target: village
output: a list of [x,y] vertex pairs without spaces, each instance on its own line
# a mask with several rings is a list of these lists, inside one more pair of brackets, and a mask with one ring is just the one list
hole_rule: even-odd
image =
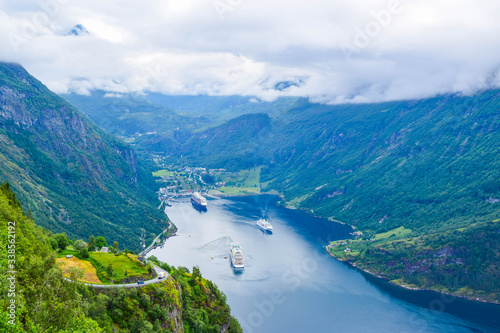
[[157,165],[159,170],[152,174],[160,185],[158,196],[160,203],[159,210],[163,206],[170,206],[178,198],[191,196],[193,192],[202,192],[206,196],[244,195],[247,194],[257,194],[261,192],[260,181],[260,173],[261,167],[235,172],[231,172],[223,168],[215,169],[208,169],[204,167],[181,166],[165,163],[159,156],[153,160]]
[[158,192],[158,197],[161,203],[159,208],[163,205],[169,206],[177,198],[191,196],[193,192],[202,192],[213,195],[218,194],[224,194],[217,189],[225,186],[226,182],[215,180],[228,172],[224,169],[208,169],[201,167],[182,167],[168,166],[165,169],[158,171],[153,174],[157,182],[161,184],[161,186]]

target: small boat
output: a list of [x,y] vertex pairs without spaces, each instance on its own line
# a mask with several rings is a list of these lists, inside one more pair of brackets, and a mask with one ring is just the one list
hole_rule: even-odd
[[232,244],[231,242],[230,253],[231,263],[233,267],[236,271],[245,269],[244,268],[244,260],[243,253],[240,246],[238,242],[233,242]]
[[257,223],[258,227],[262,229],[263,231],[271,233],[273,232],[273,226],[266,220],[262,218],[257,221]]

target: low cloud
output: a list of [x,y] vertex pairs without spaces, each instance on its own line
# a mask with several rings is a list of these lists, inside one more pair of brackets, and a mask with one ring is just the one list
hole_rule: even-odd
[[[95,88],[119,94],[134,91],[153,91],[167,94],[252,95],[267,101],[282,96],[306,96],[323,103],[370,102],[428,97],[451,92],[471,94],[478,90],[499,87],[500,22],[497,18],[500,8],[500,2],[494,1],[404,0],[362,0],[351,3],[337,1],[253,0],[162,1],[158,0],[109,2],[92,0],[81,2],[67,0],[15,1],[0,0],[0,60],[19,62],[56,93],[74,92],[85,95]],[[90,34],[68,37],[68,33],[76,24],[82,24]]]

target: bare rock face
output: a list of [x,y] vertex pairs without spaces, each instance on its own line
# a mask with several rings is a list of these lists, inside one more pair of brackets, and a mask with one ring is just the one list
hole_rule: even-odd
[[28,112],[21,101],[25,98],[25,95],[21,93],[14,90],[7,86],[0,86],[0,117],[1,119],[14,121],[12,122],[18,126],[28,127],[33,125],[33,121],[32,113]]

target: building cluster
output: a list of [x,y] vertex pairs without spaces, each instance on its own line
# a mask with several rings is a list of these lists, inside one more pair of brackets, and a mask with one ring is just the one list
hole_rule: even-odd
[[168,204],[170,200],[177,197],[188,196],[192,194],[192,192],[202,189],[207,190],[216,190],[227,185],[225,181],[218,181],[212,184],[207,184],[203,177],[206,175],[210,175],[215,180],[218,175],[227,174],[227,170],[222,168],[216,169],[208,169],[201,167],[181,167],[170,165],[160,165],[167,170],[169,170],[168,175],[160,176],[157,182],[164,184],[158,192],[158,198],[162,204]]

